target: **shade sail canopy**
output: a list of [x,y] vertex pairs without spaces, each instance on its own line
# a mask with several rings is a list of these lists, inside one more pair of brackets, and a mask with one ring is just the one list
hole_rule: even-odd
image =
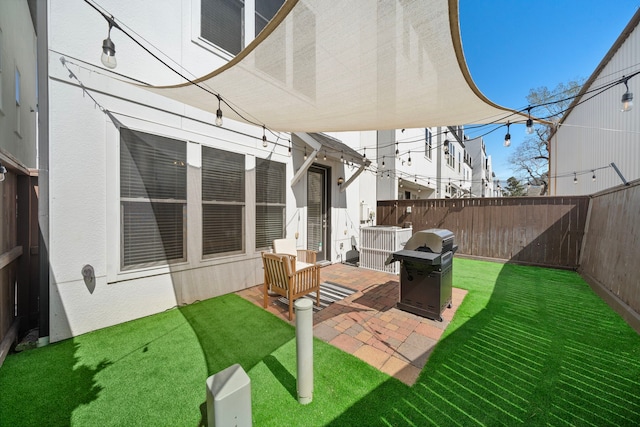
[[222,110],[225,117],[267,126],[272,130],[311,132],[348,131],[411,128],[467,124],[522,122],[528,117],[496,105],[483,96],[473,82],[465,62],[460,38],[457,0],[408,0],[386,1],[360,0],[338,1],[316,0],[288,0],[259,36],[233,60],[223,67],[197,80],[198,85],[189,83],[168,87],[153,87],[147,89],[215,114],[218,107],[217,98],[197,85],[218,94],[237,111],[223,104]]

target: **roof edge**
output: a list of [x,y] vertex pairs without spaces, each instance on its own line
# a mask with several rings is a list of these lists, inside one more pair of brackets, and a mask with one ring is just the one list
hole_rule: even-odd
[[[612,46],[597,66],[589,78],[586,80],[577,96],[573,100],[566,112],[561,118],[558,123],[560,126],[571,113],[573,109],[580,101],[585,93],[594,82],[600,74],[637,26],[640,22],[640,8],[638,8],[635,13],[616,40]],[[555,126],[550,135],[549,140],[554,136],[559,126]]]

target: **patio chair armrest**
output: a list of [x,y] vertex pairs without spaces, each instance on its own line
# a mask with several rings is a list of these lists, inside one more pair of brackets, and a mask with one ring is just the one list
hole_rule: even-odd
[[297,257],[299,261],[310,264],[315,264],[317,252],[315,251],[310,250],[298,249],[297,251],[298,257]]
[[315,290],[319,290],[319,266],[313,264],[296,271],[293,275],[293,283],[295,288],[294,293],[298,294],[299,293],[303,294]]

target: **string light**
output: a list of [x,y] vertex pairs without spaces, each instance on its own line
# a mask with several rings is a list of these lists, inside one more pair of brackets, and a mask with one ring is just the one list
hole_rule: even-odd
[[386,167],[385,166],[385,156],[383,156],[382,161],[382,168]]
[[531,118],[531,108],[530,106],[527,110],[528,114],[528,118],[526,122],[526,133],[529,134],[533,134],[534,130],[533,126],[533,122]]
[[410,153],[410,150],[408,153],[409,155],[407,163],[408,166],[411,166],[412,164]]
[[218,108],[216,112],[216,116],[215,123],[218,127],[222,126],[223,122],[223,116],[221,108],[221,97],[218,93],[216,96],[218,99]]
[[306,160],[307,160],[308,156],[307,155],[306,145],[304,149],[304,154],[303,159]]
[[592,170],[592,181],[594,181],[595,183],[596,179],[595,170]]
[[573,179],[574,184],[578,184],[576,183],[578,182],[576,173],[574,171],[574,181]]
[[341,155],[340,159],[341,163],[344,163],[343,150],[341,151]]
[[[115,61],[115,47],[113,43],[110,39],[110,31],[113,26],[120,29],[123,33],[144,50],[172,71],[186,80],[186,81],[215,96],[216,94],[201,84],[188,78],[165,62],[118,25],[114,17],[102,11],[88,0],[83,1],[103,16],[109,22],[109,33],[107,39],[109,43],[103,43],[103,51],[107,45],[107,55],[111,54],[112,64],[114,68],[117,64]],[[623,106],[623,111],[629,111],[633,105],[632,101],[633,97],[632,93],[628,89],[628,80],[636,75],[640,72],[634,72],[631,76],[623,77],[623,81],[619,80],[577,95],[573,95],[564,99],[554,101],[534,106],[533,108],[554,104],[581,97],[595,91],[599,91],[597,95],[624,81],[627,90],[622,98]],[[259,126],[260,124],[254,122],[246,118],[226,102],[225,103],[228,107],[244,120],[249,123]],[[396,140],[396,152],[399,153],[397,146],[398,142]],[[577,105],[587,100],[593,98],[589,97]],[[480,126],[486,126],[492,123],[488,123]],[[529,106],[528,111],[533,107]],[[540,120],[548,119],[543,117]],[[498,119],[495,123],[501,119]]]
[[323,160],[326,161],[327,159],[327,155],[326,150],[325,148],[324,153]]
[[288,152],[288,156],[291,156],[292,154],[292,150],[291,141],[289,140]]
[[388,170],[387,175],[387,179],[390,179],[390,173]]
[[266,128],[263,124],[262,128],[263,127],[262,145],[262,146],[266,148],[268,144],[267,143],[266,132]]
[[396,143],[396,147],[395,154],[398,159],[399,157],[399,144],[397,140]]
[[115,69],[117,66],[117,61],[115,55],[115,45],[110,38],[110,34],[111,30],[115,24],[113,16],[109,18],[105,17],[108,21],[109,25],[108,34],[107,38],[103,40],[101,60],[104,66],[110,69]]
[[626,91],[622,96],[621,101],[622,107],[621,105],[621,110],[622,112],[626,112],[630,111],[633,107],[633,96],[632,92],[629,91],[628,85],[628,81],[630,77],[626,77],[626,79],[623,75]]
[[363,160],[366,160],[366,148],[367,147],[363,148]]
[[508,121],[507,123],[507,132],[504,139],[504,145],[505,147],[509,147],[511,144],[511,136],[509,132],[510,127],[510,123]]
[[445,140],[443,146],[444,146],[444,150],[445,158],[448,159],[449,157],[449,153],[450,153],[449,149],[448,130],[445,130]]

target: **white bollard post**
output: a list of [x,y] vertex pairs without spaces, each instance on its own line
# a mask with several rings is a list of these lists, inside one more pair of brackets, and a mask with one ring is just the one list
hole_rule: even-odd
[[239,364],[235,364],[207,378],[206,383],[206,387],[207,427],[216,427],[233,426],[240,427],[252,427],[251,393],[250,380],[247,374]]
[[310,299],[300,298],[294,302],[296,321],[296,342],[297,364],[297,391],[299,403],[304,405],[308,404],[312,401],[313,389],[313,313],[312,307],[313,303]]

